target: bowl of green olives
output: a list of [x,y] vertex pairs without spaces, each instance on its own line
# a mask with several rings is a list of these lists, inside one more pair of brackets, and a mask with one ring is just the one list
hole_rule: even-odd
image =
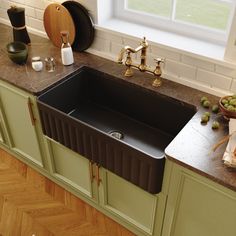
[[230,95],[232,96],[228,96],[222,97],[219,101],[219,105],[221,112],[225,117],[230,118],[236,118],[236,95]]

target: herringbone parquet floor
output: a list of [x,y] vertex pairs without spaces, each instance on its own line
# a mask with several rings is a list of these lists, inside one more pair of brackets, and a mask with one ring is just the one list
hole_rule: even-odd
[[31,168],[17,160],[1,149],[0,150],[0,236],[132,236],[135,235],[81,200],[36,172]]

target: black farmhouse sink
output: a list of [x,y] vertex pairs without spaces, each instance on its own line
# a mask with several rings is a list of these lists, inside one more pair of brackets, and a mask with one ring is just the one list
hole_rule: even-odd
[[195,107],[136,85],[88,67],[82,67],[59,84],[38,97],[38,103],[44,134],[102,166],[151,193],[159,193],[161,189],[165,161],[164,154],[164,149],[196,112]]

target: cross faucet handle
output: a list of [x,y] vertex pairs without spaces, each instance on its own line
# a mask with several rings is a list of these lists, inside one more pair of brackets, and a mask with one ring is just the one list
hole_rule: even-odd
[[161,63],[164,63],[165,61],[165,59],[161,58],[155,58],[157,59],[153,59],[155,60],[157,64],[156,63],[156,67],[153,72],[156,77],[152,84],[153,87],[157,87],[161,86],[162,82],[161,77],[162,74]]
[[160,65],[162,62],[164,65],[165,62],[165,58],[155,58],[154,60],[157,64],[157,66],[161,66]]
[[155,62],[157,63],[156,66],[155,70],[153,71],[154,75],[159,76],[161,76],[162,72],[161,65],[162,62],[164,64],[165,63],[165,59],[161,58],[157,58],[153,60],[157,61]]

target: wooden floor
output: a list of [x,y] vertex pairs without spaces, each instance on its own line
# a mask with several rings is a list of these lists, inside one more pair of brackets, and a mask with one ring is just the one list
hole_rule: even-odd
[[134,236],[132,233],[79,199],[52,182],[24,164],[17,160],[1,149],[0,150],[0,236],[87,236]]

